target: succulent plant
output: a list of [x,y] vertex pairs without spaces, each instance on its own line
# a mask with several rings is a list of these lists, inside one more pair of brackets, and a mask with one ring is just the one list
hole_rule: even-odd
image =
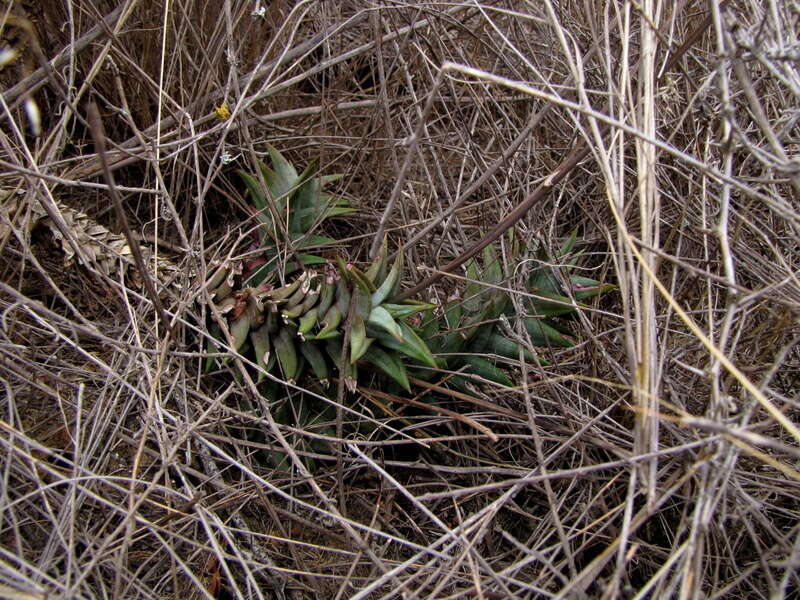
[[[270,373],[294,384],[307,372],[324,387],[336,371],[350,390],[356,389],[359,366],[369,365],[409,392],[411,387],[406,363],[418,368],[413,374],[429,379],[441,368],[463,371],[506,386],[513,386],[511,375],[492,357],[502,357],[546,364],[531,349],[514,338],[514,326],[524,327],[534,347],[570,347],[575,335],[562,320],[584,306],[581,302],[615,287],[571,273],[578,255],[563,267],[556,265],[571,253],[578,237],[575,231],[552,261],[541,251],[527,283],[531,293],[522,300],[524,311],[518,315],[503,282],[509,280],[492,245],[483,250],[482,260],[466,263],[467,283],[462,293],[455,293],[443,307],[413,300],[393,302],[403,279],[403,251],[399,251],[390,266],[385,241],[373,263],[364,270],[339,258],[332,262],[318,255],[300,254],[298,272],[288,267],[282,274],[284,283],[277,286],[278,256],[287,245],[302,249],[322,244],[336,244],[333,239],[311,234],[323,220],[353,211],[344,200],[324,191],[324,187],[339,176],[318,176],[316,163],[299,173],[276,149],[269,147],[272,167],[258,163],[265,188],[254,175],[240,172],[254,202],[254,212],[260,222],[257,243],[262,251],[246,262],[220,268],[207,283],[213,303],[226,320],[236,351],[249,354],[259,369],[259,383]],[[421,328],[412,327],[410,318],[423,312]],[[210,331],[219,340],[223,336],[215,323]],[[456,384],[467,382],[462,375],[452,380]],[[512,255],[520,253],[512,244]]]
[[[437,364],[427,345],[406,321],[413,314],[433,308],[431,304],[410,300],[398,304],[387,301],[398,292],[403,273],[403,255],[401,251],[392,265],[388,264],[386,244],[382,246],[378,256],[366,272],[338,258],[336,265],[317,255],[300,254],[302,270],[284,285],[276,286],[279,250],[291,242],[300,248],[335,243],[332,239],[310,234],[324,219],[353,212],[345,201],[324,191],[325,186],[340,177],[336,176],[318,176],[315,163],[300,174],[278,151],[269,147],[273,167],[258,163],[266,189],[250,174],[240,172],[253,200],[255,213],[261,224],[258,230],[261,253],[244,263],[219,268],[207,284],[213,303],[225,318],[237,352],[252,350],[254,361],[260,368],[259,381],[272,372],[293,384],[308,371],[325,387],[334,368],[341,373],[350,389],[355,389],[358,363],[368,363],[394,380],[406,390],[411,390],[401,354],[432,367]],[[212,336],[222,340],[220,328],[214,324],[211,329]]]
[[[508,278],[504,273],[495,249],[490,245],[483,250],[482,263],[474,259],[467,263],[467,283],[462,294],[453,294],[438,315],[428,312],[423,338],[430,341],[431,349],[449,370],[459,370],[505,386],[512,386],[512,380],[507,372],[488,357],[495,356],[545,365],[546,361],[508,334],[519,323],[527,333],[533,346],[539,347],[560,348],[573,346],[575,333],[555,317],[569,317],[582,308],[589,308],[581,302],[610,290],[616,286],[568,272],[575,266],[579,253],[564,266],[556,266],[572,252],[577,240],[577,229],[564,244],[555,260],[550,258],[541,250],[528,279],[528,295],[522,298],[523,312],[517,313],[503,284]],[[460,386],[467,382],[464,377],[455,377],[450,382]],[[516,253],[512,242],[512,255]]]
[[[272,146],[268,146],[272,167],[258,160],[257,164],[264,187],[258,177],[242,171],[238,171],[249,192],[254,205],[253,212],[259,223],[255,245],[261,250],[261,254],[244,265],[246,285],[256,286],[273,278],[280,252],[290,248],[298,250],[297,259],[305,266],[324,264],[327,260],[315,255],[302,253],[301,251],[337,243],[335,239],[313,234],[314,230],[326,219],[354,212],[345,199],[326,192],[325,187],[341,178],[341,175],[318,176],[318,165],[315,160],[299,174],[287,159]],[[292,264],[284,274],[289,274],[301,266]]]
[[[354,389],[358,363],[369,363],[393,379],[405,389],[410,390],[405,367],[399,356],[404,355],[434,368],[437,364],[429,348],[405,319],[412,315],[433,308],[431,304],[412,301],[395,304],[386,300],[398,291],[403,265],[402,252],[388,270],[385,249],[366,272],[340,259],[336,267],[329,264],[321,270],[304,270],[289,283],[276,288],[268,284],[234,290],[229,281],[234,272],[228,272],[211,294],[218,310],[226,317],[236,351],[248,344],[255,354],[255,362],[266,372],[273,372],[292,384],[307,370],[320,382],[326,386],[333,366],[342,373],[349,388]],[[343,349],[346,331],[350,331],[347,346]]]

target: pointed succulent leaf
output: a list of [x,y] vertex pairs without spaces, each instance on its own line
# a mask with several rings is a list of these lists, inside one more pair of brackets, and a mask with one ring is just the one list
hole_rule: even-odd
[[454,331],[448,333],[444,333],[436,339],[438,340],[438,353],[443,354],[456,354],[462,351],[466,344],[466,340],[458,332]]
[[517,342],[497,333],[491,333],[488,337],[486,352],[514,360],[519,360],[521,352],[522,359],[527,363],[532,363],[537,362],[544,364],[536,355],[527,348]]
[[313,181],[319,181],[319,178],[315,178],[314,175],[316,175],[319,170],[319,159],[314,157],[299,176],[298,175],[297,184],[304,184]]
[[361,292],[371,297],[371,296],[376,290],[375,286],[372,282],[362,270],[352,264],[346,265],[346,270],[350,279]]
[[319,206],[321,187],[318,180],[312,177],[317,170],[317,162],[315,158],[293,184],[298,188],[292,193],[291,210],[291,230],[298,232],[307,233],[313,226],[316,212]]
[[389,272],[382,281],[379,287],[372,295],[372,301],[373,305],[378,305],[391,295],[395,289],[402,274],[403,262],[403,255],[402,251],[398,251],[396,259]]
[[[209,333],[210,337],[207,342],[207,351],[210,353],[216,353],[220,352],[220,347],[218,343],[223,340],[222,332],[218,324],[215,322],[210,325],[208,333]],[[204,366],[204,373],[208,373],[211,372],[217,361],[216,357],[207,357]]]
[[496,324],[491,322],[489,323],[484,323],[474,328],[473,329],[473,335],[465,340],[469,342],[468,346],[471,351],[475,353],[481,353],[488,350],[490,338],[496,328]]
[[321,183],[323,187],[340,180],[344,177],[345,173],[339,173],[337,174],[323,175],[318,178]]
[[351,298],[351,292],[349,286],[349,279],[341,277],[335,281],[336,288],[334,300],[336,305],[343,314],[347,314],[349,310]]
[[421,337],[426,340],[434,338],[439,332],[442,324],[439,317],[436,315],[435,306],[431,305],[431,307],[425,310],[423,316],[421,333]]
[[540,264],[531,274],[529,281],[529,285],[530,291],[537,294],[544,293],[558,295],[564,295],[564,291],[561,284],[555,274],[552,266],[545,264]]
[[574,338],[577,336],[574,330],[556,320],[549,319],[545,319],[544,322],[549,326],[561,333],[565,335],[569,338]]
[[500,285],[503,280],[503,273],[501,263],[493,245],[491,243],[483,249],[483,273],[482,282],[496,286]]
[[319,313],[318,309],[315,307],[309,310],[303,315],[300,318],[298,325],[298,335],[302,340],[306,340],[306,336],[317,323],[318,321]]
[[559,256],[564,256],[572,252],[572,248],[573,249],[577,240],[578,232],[578,226],[572,230],[569,236],[562,245],[559,251]]
[[343,319],[343,314],[338,305],[336,304],[332,304],[323,316],[320,322],[322,327],[316,339],[324,339],[331,333],[336,332],[338,327]]
[[608,291],[615,289],[615,285],[607,283],[603,283],[593,279],[576,275],[571,275],[569,279],[570,288],[577,300],[583,300],[597,296]]
[[253,330],[250,335],[252,345],[256,355],[256,363],[260,369],[258,376],[258,381],[261,382],[265,377],[264,371],[269,371],[268,366],[272,357],[270,339],[269,327],[265,324]]
[[229,327],[234,344],[233,343],[234,350],[239,350],[244,345],[251,326],[251,316],[248,312],[244,312]]
[[289,236],[296,243],[296,247],[302,249],[317,248],[336,245],[337,241],[334,239],[326,236],[310,235],[302,233],[296,234],[294,233]]
[[[388,298],[392,298],[399,294],[401,290],[404,267],[404,252],[402,248],[397,250],[397,254],[393,268],[396,267],[398,275],[389,293]],[[428,304],[427,302],[422,304]]]
[[318,217],[327,205],[329,195],[322,192],[321,185],[318,178],[312,178],[303,182],[294,194],[294,200],[292,208],[293,212],[293,218],[296,222],[299,230],[306,232],[312,229]]
[[321,194],[317,203],[310,208],[299,210],[303,231],[308,231],[313,230],[314,226],[330,218],[356,212],[356,209],[343,205],[334,204],[332,197],[328,194]]
[[557,330],[542,319],[536,318],[524,318],[523,323],[531,338],[531,342],[536,346],[565,347],[571,347],[575,345],[574,342],[568,339]]
[[297,353],[297,349],[294,340],[295,336],[292,329],[288,327],[283,327],[274,339],[274,347],[281,370],[285,379],[291,383],[293,383],[300,373],[300,366]]
[[366,328],[364,320],[360,316],[353,319],[350,335],[350,363],[354,364],[364,355],[372,342],[372,338],[368,338],[366,332]]
[[364,360],[372,364],[394,380],[404,389],[409,393],[411,390],[406,369],[404,365],[394,352],[387,352],[377,346],[373,346],[365,356]]
[[378,282],[382,282],[385,278],[387,257],[388,257],[388,246],[385,238],[380,247],[378,254],[373,262],[365,272],[366,276],[373,285],[378,286]]
[[309,364],[315,376],[326,388],[328,384],[329,370],[328,365],[326,360],[318,346],[312,342],[300,342],[299,347],[301,353]]
[[415,331],[408,325],[401,321],[399,324],[404,338],[403,342],[399,342],[393,337],[380,332],[379,336],[381,345],[390,349],[398,351],[424,364],[433,368],[438,368],[437,363],[428,347]]
[[276,149],[270,145],[266,145],[271,158],[273,168],[275,171],[287,185],[287,190],[295,187],[299,178],[298,173],[290,162]]
[[267,185],[269,191],[275,204],[276,209],[281,212],[285,211],[287,204],[289,192],[291,188],[288,182],[275,171],[261,161],[258,161],[258,166]]
[[490,297],[487,302],[491,306],[487,314],[487,318],[492,319],[496,319],[505,312],[509,305],[510,299],[507,292],[500,290],[493,290]]
[[262,217],[262,213],[267,210],[266,198],[263,190],[257,179],[245,172],[240,170],[238,173],[241,178],[244,182],[250,194],[254,204],[259,212],[259,218],[263,220],[270,216],[267,212],[266,217]]
[[418,300],[412,298],[408,298],[400,301],[401,304],[413,306],[423,306],[427,309],[428,308],[435,307],[436,305],[429,302]]
[[576,308],[586,308],[586,305],[579,303],[574,303],[569,297],[538,291],[534,293],[536,297],[530,298],[529,306],[531,314],[539,316],[550,317],[569,314],[575,312]]
[[463,306],[465,311],[473,313],[479,311],[484,301],[482,297],[483,287],[479,281],[480,275],[477,263],[473,258],[468,263],[466,271],[466,276],[468,280],[465,287],[464,292]]
[[513,382],[504,371],[492,362],[482,357],[473,355],[467,355],[463,357],[463,361],[469,368],[469,373],[474,374],[487,380],[501,385],[507,387],[513,387]]
[[444,314],[448,329],[457,329],[460,325],[463,313],[461,299],[450,301],[445,307]]
[[403,333],[400,326],[386,309],[380,306],[374,306],[371,311],[368,318],[368,322],[373,325],[380,327],[390,334],[399,342],[403,342]]
[[326,219],[351,213],[356,212],[355,208],[346,207],[342,206],[330,206],[325,212],[321,219]]
[[482,313],[474,313],[464,318],[458,332],[465,340],[469,340],[473,338],[481,325],[485,320]]
[[435,305],[427,303],[420,305],[397,304],[385,302],[380,305],[387,310],[395,319],[404,319],[412,315],[425,311],[434,309]]
[[341,339],[337,338],[327,338],[324,342],[325,350],[334,365],[341,371],[341,364],[343,344]]
[[365,322],[369,319],[372,309],[371,296],[362,292],[360,289],[356,288],[353,291],[353,314],[358,317],[362,318]]

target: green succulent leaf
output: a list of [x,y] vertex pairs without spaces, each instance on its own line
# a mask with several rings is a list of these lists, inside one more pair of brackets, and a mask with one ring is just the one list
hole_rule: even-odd
[[567,338],[555,328],[549,324],[542,318],[523,318],[523,323],[531,338],[531,342],[536,346],[563,347],[571,347],[575,345],[573,341]]
[[319,181],[320,178],[313,177],[318,173],[319,169],[319,160],[315,157],[306,167],[300,175],[299,175],[295,185],[305,184],[314,181]]
[[321,220],[352,213],[357,211],[353,208],[344,206],[331,206],[327,208],[321,216]]
[[492,319],[496,319],[505,312],[510,303],[510,297],[504,290],[494,290],[489,300],[490,309],[487,313],[487,318]]
[[350,360],[351,364],[355,363],[365,354],[373,339],[367,337],[365,323],[362,318],[357,317],[353,319],[350,335]]
[[271,218],[267,211],[266,215],[261,214],[268,210],[265,194],[258,180],[246,172],[241,170],[237,172],[244,182],[259,213],[259,217],[266,225],[266,220],[269,219],[269,224],[271,224]]
[[586,308],[584,304],[575,303],[568,297],[538,291],[534,293],[536,297],[530,299],[529,305],[531,314],[539,316],[550,317],[570,314],[574,312],[579,308]]
[[378,255],[365,272],[366,276],[372,284],[378,287],[378,282],[384,281],[386,274],[388,251],[388,246],[385,238],[379,249]]
[[252,331],[250,335],[252,344],[256,355],[256,363],[260,369],[258,376],[259,384],[266,377],[264,371],[269,371],[274,361],[274,353],[270,352],[271,345],[268,325],[265,324]]
[[303,265],[299,267],[293,259],[288,261],[284,270],[284,274],[288,275],[297,271],[306,266],[323,265],[327,263],[327,259],[316,255],[308,254],[298,254],[297,257]]
[[492,333],[487,337],[486,352],[514,360],[519,360],[521,355],[523,360],[528,363],[542,362],[534,353],[517,342],[506,337],[498,333]]
[[262,162],[258,161],[258,166],[260,170],[277,209],[282,212],[287,205],[288,195],[291,188],[290,184],[282,177],[278,173]]
[[320,183],[318,179],[313,178],[313,174],[318,171],[318,164],[315,159],[298,178],[293,185],[298,186],[293,193],[291,199],[291,230],[298,232],[308,232],[313,226],[320,202],[322,191]]
[[[378,269],[378,281],[382,282],[372,296],[372,301],[373,305],[381,304],[386,298],[392,295],[402,275],[403,261],[403,254],[400,250],[388,274],[383,275],[381,279],[380,269]],[[385,253],[384,260],[385,262]]]
[[463,361],[469,368],[469,372],[490,381],[506,387],[513,387],[514,385],[512,381],[504,371],[492,362],[482,357],[473,355],[466,355],[462,357]]
[[272,145],[267,145],[267,149],[270,155],[273,167],[276,173],[281,179],[286,186],[284,193],[296,185],[299,178],[297,171],[289,161],[276,149]]
[[291,233],[290,238],[296,245],[297,248],[303,249],[325,247],[336,245],[337,241],[332,238],[325,236],[312,235],[305,233]]
[[296,194],[298,207],[294,211],[298,217],[301,231],[310,231],[316,225],[329,218],[355,212],[354,208],[350,208],[346,200],[321,191],[319,179],[314,179],[302,185]]
[[435,306],[431,305],[430,308],[425,309],[423,316],[423,323],[421,333],[422,338],[427,340],[435,337],[440,330],[440,319],[436,315],[435,310]]
[[490,337],[496,328],[496,323],[484,323],[471,329],[472,335],[464,341],[469,341],[469,347],[472,352],[477,353],[483,353],[489,346]]
[[427,345],[409,325],[401,321],[399,324],[403,337],[403,342],[399,342],[393,337],[382,332],[380,334],[380,343],[384,346],[392,350],[396,350],[424,364],[433,368],[437,368],[438,366],[436,361]]
[[460,328],[459,329],[459,334],[466,340],[472,339],[485,321],[484,313],[473,313],[464,319]]
[[306,341],[299,344],[300,352],[309,364],[315,376],[323,386],[328,386],[329,370],[327,362],[319,347],[314,342]]
[[532,272],[529,281],[529,287],[531,291],[536,294],[547,294],[563,296],[564,292],[563,288],[555,274],[552,266],[542,264]]
[[394,352],[387,352],[377,346],[373,346],[365,356],[363,360],[372,364],[394,380],[406,391],[410,392],[411,390],[406,369],[404,365]]
[[438,353],[445,354],[452,354],[461,352],[465,346],[467,341],[460,333],[453,331],[454,332],[445,333],[437,338],[438,342]]
[[484,301],[482,297],[483,287],[479,281],[480,275],[477,263],[473,258],[467,263],[466,276],[468,280],[465,287],[462,304],[465,311],[473,313],[479,311]]
[[463,313],[463,307],[460,300],[455,300],[448,303],[445,307],[444,314],[447,326],[450,329],[457,329],[460,325]]
[[549,317],[569,314],[575,312],[580,308],[589,308],[582,301],[617,288],[612,284],[605,284],[589,278],[573,275],[569,277],[571,291],[575,298],[575,302],[565,295],[532,287],[531,292],[538,297],[530,299],[530,311],[534,314]]
[[[216,353],[220,352],[220,347],[218,343],[223,340],[222,332],[218,324],[215,322],[210,325],[208,332],[211,337],[207,343],[208,353]],[[211,373],[218,360],[214,357],[207,357],[204,364],[204,373]]]
[[576,243],[578,234],[578,227],[574,228],[569,236],[562,245],[559,251],[559,256],[565,256],[570,253],[571,253]]
[[404,319],[415,314],[429,310],[435,309],[435,305],[427,303],[419,305],[397,304],[385,302],[380,305],[388,311],[393,318],[398,319]]
[[302,367],[298,359],[297,350],[294,339],[297,336],[291,331],[289,327],[282,327],[274,341],[274,349],[277,354],[277,358],[284,378],[288,381],[293,382],[298,378],[302,371]]
[[246,341],[251,325],[251,315],[249,312],[245,312],[229,326],[230,331],[234,344],[234,350],[240,350]]
[[503,275],[502,266],[493,245],[491,244],[483,248],[483,276],[482,281],[490,285],[499,286],[503,281]]
[[398,323],[386,309],[380,306],[374,306],[371,311],[368,318],[369,323],[383,329],[395,338],[399,342],[403,342],[404,339],[402,329]]
[[607,283],[603,283],[593,279],[576,275],[572,275],[569,279],[571,291],[577,300],[585,300],[617,288],[617,286]]
[[345,176],[342,172],[338,174],[324,175],[317,178],[321,183],[323,187],[340,180]]

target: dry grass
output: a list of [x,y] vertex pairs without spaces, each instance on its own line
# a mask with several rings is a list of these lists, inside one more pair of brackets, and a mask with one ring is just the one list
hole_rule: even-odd
[[[0,596],[12,598],[706,598],[780,598],[796,595],[800,559],[798,411],[800,316],[800,112],[800,11],[789,0],[679,1],[405,2],[264,2],[260,17],[252,0],[213,3],[79,0],[66,3],[12,1],[2,38],[22,52],[3,72],[0,238],[0,446]],[[506,285],[521,292],[527,261],[541,244],[555,250],[576,225],[584,238],[580,269],[620,287],[580,315],[580,345],[552,354],[552,366],[516,369],[516,388],[476,387],[474,399],[420,393],[419,399],[464,414],[495,432],[497,443],[444,413],[392,405],[366,387],[346,397],[338,415],[343,439],[312,447],[317,432],[277,424],[237,357],[225,372],[202,376],[205,312],[201,286],[214,261],[246,252],[247,202],[234,170],[251,169],[268,141],[301,165],[318,157],[326,173],[345,172],[340,189],[361,212],[330,227],[351,260],[366,260],[377,230],[406,252],[409,282],[420,281],[470,247],[551,176],[572,150],[585,144],[588,155],[514,226],[527,254],[504,257],[515,276]],[[153,276],[173,328],[167,335],[133,266],[87,126],[88,100],[98,102],[125,217],[147,256],[161,255]],[[291,452],[293,468],[276,471],[263,457],[272,448]],[[25,107],[32,98],[41,110],[41,136],[33,137]],[[460,281],[444,276],[427,293],[443,299]],[[213,109],[228,102],[233,117],[221,122]],[[29,21],[40,41],[38,50],[24,27]],[[357,433],[367,417],[383,425]]]

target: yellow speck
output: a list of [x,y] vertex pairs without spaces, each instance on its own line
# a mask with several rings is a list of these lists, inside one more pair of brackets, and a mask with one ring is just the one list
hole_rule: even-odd
[[231,115],[230,108],[227,102],[215,108],[215,113],[219,120],[224,121],[230,119]]

